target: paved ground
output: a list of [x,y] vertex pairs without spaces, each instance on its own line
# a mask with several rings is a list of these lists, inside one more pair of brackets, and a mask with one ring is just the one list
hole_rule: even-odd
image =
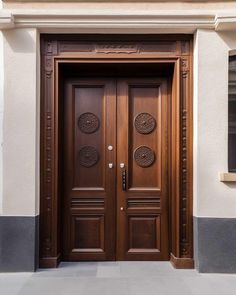
[[40,270],[35,273],[22,273],[0,274],[0,295],[73,295],[155,295],[236,295],[236,275],[218,274],[200,274],[194,270],[176,270],[167,262],[86,262],[82,263],[61,263],[59,269],[44,270]]

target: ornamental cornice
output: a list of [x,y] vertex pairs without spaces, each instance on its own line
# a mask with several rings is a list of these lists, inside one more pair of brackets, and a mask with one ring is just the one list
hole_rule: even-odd
[[51,11],[47,10],[32,10],[24,9],[10,10],[2,9],[0,12],[0,29],[25,28],[37,28],[43,32],[61,31],[70,33],[73,29],[78,31],[99,29],[108,31],[110,30],[119,32],[123,29],[126,29],[139,32],[146,31],[154,33],[163,32],[186,33],[192,33],[198,29],[210,29],[218,31],[227,31],[236,30],[236,12],[225,13],[219,13],[192,11],[155,11],[143,10],[141,11],[109,10],[55,10]]

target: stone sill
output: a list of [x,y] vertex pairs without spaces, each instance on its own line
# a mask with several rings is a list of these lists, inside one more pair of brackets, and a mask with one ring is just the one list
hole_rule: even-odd
[[221,173],[219,174],[220,178],[220,181],[223,182],[236,182],[236,173],[228,172],[230,173]]

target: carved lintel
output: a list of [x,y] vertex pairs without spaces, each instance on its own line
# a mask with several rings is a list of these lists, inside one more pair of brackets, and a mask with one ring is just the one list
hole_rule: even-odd
[[129,54],[136,53],[138,52],[138,48],[137,44],[131,44],[127,43],[127,44],[116,43],[108,44],[97,44],[95,45],[95,49],[96,53],[102,53],[109,54],[113,53],[118,54]]

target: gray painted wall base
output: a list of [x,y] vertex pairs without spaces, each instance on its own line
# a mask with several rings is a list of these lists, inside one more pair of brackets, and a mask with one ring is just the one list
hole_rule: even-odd
[[200,273],[236,273],[236,218],[212,218],[194,217],[194,240],[195,264]]
[[[236,219],[228,218],[212,218],[194,217],[194,238],[195,264],[200,273],[236,273]],[[4,216],[0,216],[0,272],[6,272],[35,271],[38,266],[38,245],[39,223],[39,217],[26,217]]]
[[0,272],[22,272],[20,271],[28,272],[35,271],[38,265],[38,246],[39,220],[38,216],[34,217],[4,216],[0,216]]

